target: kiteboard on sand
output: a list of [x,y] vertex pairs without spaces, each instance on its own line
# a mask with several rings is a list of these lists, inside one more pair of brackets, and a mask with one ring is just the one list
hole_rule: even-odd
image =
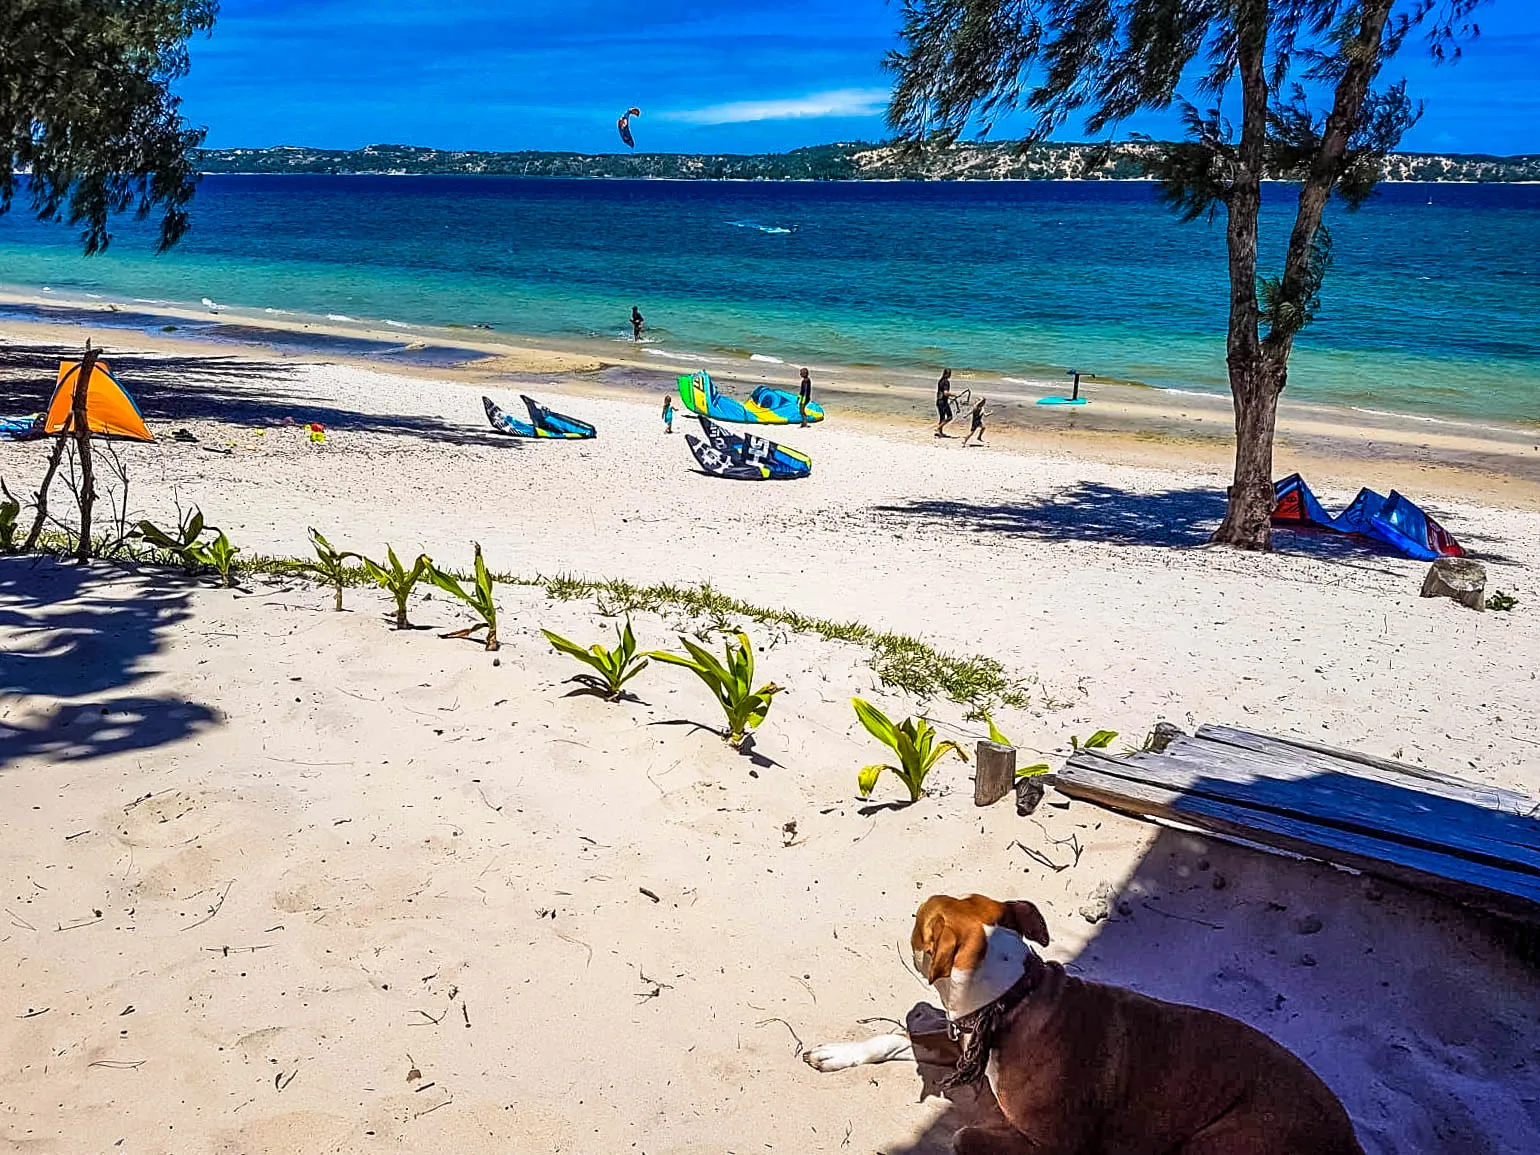
[[736,480],[789,480],[805,478],[811,474],[812,464],[810,458],[803,454],[753,434],[742,435],[734,434],[702,416],[700,420],[705,440],[686,433],[686,441],[703,471],[713,476]]
[[1088,399],[1080,397],[1080,379],[1082,375],[1081,371],[1073,370],[1068,372],[1073,376],[1073,389],[1070,397],[1054,396],[1040,398],[1035,404],[1042,406],[1054,406],[1067,405],[1080,406],[1088,404]]
[[[747,402],[721,394],[706,371],[678,377],[679,394],[684,407],[693,412],[720,421],[743,424],[801,424],[800,397],[795,393],[766,386],[756,388]],[[809,424],[822,421],[825,415],[822,406],[810,401],[806,411],[806,419]]]
[[590,439],[596,437],[596,428],[590,424],[552,411],[540,405],[528,396],[521,395],[531,419],[527,422],[520,421],[502,411],[490,398],[483,396],[483,402],[487,417],[495,431],[515,437],[549,439]]

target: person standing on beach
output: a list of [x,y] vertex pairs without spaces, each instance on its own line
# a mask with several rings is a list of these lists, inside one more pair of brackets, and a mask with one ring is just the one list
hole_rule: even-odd
[[982,398],[972,407],[971,414],[970,429],[964,440],[963,447],[968,447],[971,439],[976,434],[978,439],[976,445],[983,446],[985,407],[987,399]]
[[936,404],[938,415],[938,424],[934,436],[938,438],[943,438],[948,436],[944,431],[945,427],[954,417],[951,388],[951,368],[944,368],[937,384]]
[[665,426],[665,433],[672,434],[673,408],[672,395],[666,394],[664,399],[662,411],[662,416]]
[[645,322],[643,316],[634,304],[631,313],[631,324],[633,331],[633,340],[640,341]]
[[800,425],[805,428],[808,424],[807,417],[807,409],[811,401],[812,387],[808,368],[802,368],[799,389],[799,409]]

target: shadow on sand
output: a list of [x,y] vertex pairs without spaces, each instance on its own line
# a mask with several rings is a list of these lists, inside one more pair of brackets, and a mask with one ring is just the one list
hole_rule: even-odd
[[[1540,1134],[1540,989],[1534,978],[1540,938],[1532,928],[1505,923],[1427,894],[1317,864],[1247,849],[1194,834],[1164,829],[1108,907],[1108,917],[1066,967],[1077,976],[1134,989],[1168,1001],[1208,1007],[1247,1021],[1306,1060],[1342,1098],[1370,1155],[1444,1152],[1477,1155],[1517,1152],[1516,1137]],[[959,1127],[989,1120],[993,1098],[963,1089],[949,1094],[950,1106],[909,1143],[884,1148],[891,1155],[940,1155]],[[1010,882],[998,897],[1035,899],[1043,907],[1051,933],[1086,929],[1076,899],[1062,898],[1052,907],[1030,885]],[[924,1093],[935,1092],[936,1070],[920,1065]]]
[[[309,398],[295,398],[285,385],[295,377],[295,363],[224,356],[152,356],[117,353],[107,355],[114,372],[129,390],[146,419],[152,422],[209,420],[250,427],[275,427],[286,423],[320,422],[330,430],[395,434],[457,445],[486,445],[515,450],[522,448],[518,439],[498,434],[487,427],[479,411],[479,397],[467,389],[464,413],[456,417],[391,415],[342,408]],[[41,410],[51,394],[59,360],[76,352],[47,346],[0,346],[0,413],[19,414]]]
[[0,768],[30,756],[61,762],[162,745],[214,724],[219,718],[211,708],[178,698],[120,694],[121,690],[144,677],[146,660],[163,646],[165,634],[189,618],[189,587],[159,574],[154,583],[122,581],[122,572],[99,564],[89,569],[47,558],[0,558],[0,634],[5,638],[4,661],[0,665],[0,701],[6,702],[6,719],[0,722]]
[[[1016,502],[991,504],[937,499],[924,499],[875,506],[873,511],[893,519],[909,519],[984,533],[1051,541],[1088,541],[1130,546],[1189,548],[1206,545],[1222,519],[1227,501],[1222,491],[1205,488],[1137,492],[1099,482],[1081,482],[1049,494]],[[1327,562],[1390,572],[1376,562],[1399,556],[1369,541],[1335,533],[1275,529],[1273,542],[1277,551],[1305,555]]]

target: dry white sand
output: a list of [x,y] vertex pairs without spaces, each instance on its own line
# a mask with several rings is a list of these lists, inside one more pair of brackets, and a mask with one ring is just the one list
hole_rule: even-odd
[[[972,806],[967,767],[949,763],[919,806],[874,810],[853,801],[854,771],[878,754],[847,707],[853,692],[975,736],[955,703],[915,702],[878,685],[858,648],[755,627],[762,674],[786,685],[749,760],[689,722],[715,723],[706,695],[682,670],[648,669],[631,704],[566,696],[571,665],[547,651],[539,625],[592,641],[610,628],[589,602],[552,603],[537,589],[501,587],[501,660],[436,634],[466,618],[440,595],[414,608],[426,631],[391,632],[380,594],[350,591],[346,614],[304,583],[219,592],[151,574],[8,559],[0,567],[0,812],[6,816],[0,925],[0,1144],[19,1151],[851,1151],[936,1152],[969,1109],[926,1097],[912,1065],[817,1075],[795,1059],[796,1044],[852,1035],[928,996],[900,959],[914,905],[934,891],[1032,898],[1046,910],[1057,956],[1081,973],[1238,1014],[1301,1053],[1345,1099],[1371,1152],[1528,1152],[1540,1130],[1540,991],[1483,921],[1418,894],[1128,821],[1086,805],[1044,806],[1034,821]],[[988,654],[1038,681],[1034,708],[999,718],[1020,744],[1049,752],[1101,725],[1138,737],[1157,718],[1292,732],[1535,792],[1540,514],[1444,503],[1435,510],[1522,602],[1518,613],[1479,615],[1415,596],[1423,567],[1313,538],[1298,552],[1256,558],[1194,547],[1217,514],[1222,477],[958,447],[920,433],[857,433],[836,422],[783,437],[815,457],[814,478],[790,485],[727,484],[695,474],[680,434],[663,437],[655,405],[581,395],[558,406],[601,427],[591,444],[517,444],[486,431],[476,390],[340,366],[184,365],[141,393],[161,442],[128,449],[131,506],[164,520],[176,494],[252,551],[303,553],[307,526],[376,555],[386,542],[464,567],[474,538],[496,569],[712,583],[752,602],[914,632],[944,649]],[[41,473],[40,449],[0,443],[0,473],[18,493]],[[331,426],[324,448],[273,422],[286,414]],[[498,401],[561,396],[543,380],[508,382]],[[1079,912],[1106,885],[1116,889],[1111,919],[1092,924]],[[663,645],[678,622],[639,615],[644,644]],[[1084,852],[1062,872],[1032,862],[1017,841],[1067,864],[1072,833]]]

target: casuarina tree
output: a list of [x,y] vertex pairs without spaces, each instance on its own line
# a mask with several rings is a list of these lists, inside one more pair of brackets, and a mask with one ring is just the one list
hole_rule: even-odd
[[5,155],[0,157],[0,213],[8,211],[18,186],[16,172],[27,171],[23,192],[38,217],[80,226],[87,254],[107,248],[109,216],[130,211],[140,218],[160,213],[159,249],[175,245],[188,228],[187,210],[197,179],[193,156],[205,133],[185,123],[170,85],[188,71],[187,39],[212,27],[218,8],[217,0],[8,0],[0,6],[0,132],[5,138]]
[[[1269,549],[1274,426],[1294,340],[1315,315],[1332,248],[1322,214],[1333,195],[1351,209],[1365,202],[1382,173],[1384,157],[1422,112],[1402,82],[1380,84],[1382,68],[1415,34],[1439,60],[1457,58],[1461,41],[1477,32],[1471,16],[1484,0],[903,0],[902,48],[887,60],[896,80],[887,117],[902,141],[949,143],[970,128],[986,133],[1004,116],[1020,112],[1032,118],[1026,144],[1044,139],[1074,117],[1099,136],[1139,111],[1177,107],[1188,132],[1185,141],[1164,144],[1139,137],[1138,162],[1170,206],[1187,222],[1226,213],[1230,312],[1225,346],[1237,437],[1235,469],[1226,515],[1213,540],[1242,548]],[[1260,270],[1258,251],[1262,182],[1271,177],[1295,184],[1298,205],[1280,268]],[[1239,105],[1238,131],[1227,111]],[[1181,95],[1187,87],[1202,107]]]

